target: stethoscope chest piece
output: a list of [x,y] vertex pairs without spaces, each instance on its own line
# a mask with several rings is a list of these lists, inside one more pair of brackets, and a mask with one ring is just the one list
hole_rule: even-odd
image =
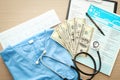
[[100,43],[97,41],[93,41],[92,44],[92,48],[98,51],[100,47]]

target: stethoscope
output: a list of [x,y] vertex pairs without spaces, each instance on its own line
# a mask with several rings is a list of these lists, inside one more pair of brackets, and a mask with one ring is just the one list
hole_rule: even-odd
[[[94,50],[95,48],[98,56],[99,62],[99,67],[97,71],[96,67],[97,67],[94,57],[93,59],[93,56],[86,52],[81,52],[76,55],[75,56],[73,60],[73,62],[78,72],[79,72],[85,75],[89,76],[91,77],[86,80],[91,80],[96,74],[100,72],[101,68],[101,63],[102,65],[101,61],[100,52],[99,54],[99,49],[100,45],[98,41],[94,41],[93,44],[92,43]],[[76,59],[78,58],[76,57],[78,57],[82,54],[84,54],[90,57],[93,62],[94,66],[93,73],[92,74],[84,72],[81,70],[80,69],[79,67],[78,69],[77,63],[80,64]],[[79,77],[80,77],[80,76],[79,75]]]
[[[97,71],[96,66],[97,66],[95,60],[89,53],[85,52],[81,52],[75,55],[75,56],[72,60],[75,66],[67,64],[61,61],[49,56],[45,55],[46,54],[46,50],[43,50],[42,54],[41,55],[36,61],[36,62],[34,63],[39,64],[40,62],[49,69],[56,74],[61,78],[64,80],[72,80],[74,79],[69,79],[60,74],[52,69],[51,67],[44,63],[43,58],[43,57],[47,57],[61,63],[62,64],[63,64],[69,67],[77,72],[78,76],[78,80],[82,80],[80,74],[81,73],[85,75],[90,76],[90,78],[86,80],[91,80],[96,74],[100,72],[101,66],[101,59],[99,51],[98,47],[99,49],[99,42],[98,41],[94,41],[93,44],[93,46],[96,50],[99,60],[99,67]],[[94,66],[93,73],[92,74],[83,72],[83,71],[78,68],[77,63],[79,64],[81,63],[76,60],[77,58],[78,57],[82,54],[84,54],[89,56],[93,62]],[[75,76],[74,77],[75,79]]]
[[[49,56],[45,55],[46,54],[46,50],[43,50],[42,54],[41,55],[37,60],[35,63],[38,64],[41,62],[43,65],[49,69],[56,74],[61,78],[64,80],[73,80],[74,77],[75,79],[76,74],[72,79],[69,79],[60,74],[55,71],[53,71],[55,70],[51,68],[51,67],[44,63],[43,58],[43,57],[47,57],[60,63],[65,65],[69,67],[71,67],[71,69],[75,69],[75,67],[73,65],[69,65],[61,61]],[[75,70],[75,71],[76,71],[77,70]]]

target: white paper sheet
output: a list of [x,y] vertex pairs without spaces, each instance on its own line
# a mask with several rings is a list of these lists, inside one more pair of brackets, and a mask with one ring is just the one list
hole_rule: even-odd
[[85,13],[86,13],[90,5],[92,4],[101,8],[108,11],[113,12],[114,10],[114,4],[115,3],[106,1],[98,2],[94,2],[93,0],[93,2],[85,0],[71,0],[70,8],[68,18],[69,19],[76,17],[85,17]]
[[24,40],[25,39],[26,39],[32,36],[33,35],[34,35],[45,29],[52,27],[60,23],[61,22],[58,17],[55,11],[53,10],[51,10],[41,15],[30,20],[16,26],[12,28],[1,33],[0,34],[0,43],[1,43],[3,48],[5,48],[9,45],[13,45],[12,46]]

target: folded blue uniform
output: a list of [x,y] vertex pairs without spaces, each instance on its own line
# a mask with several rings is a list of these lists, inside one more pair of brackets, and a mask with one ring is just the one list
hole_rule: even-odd
[[59,44],[55,41],[50,38],[51,35],[53,31],[54,30],[50,29],[44,31],[39,34],[32,37],[14,46],[10,46],[3,51],[1,53],[2,58],[4,61],[8,69],[12,75],[14,80],[64,80],[78,80],[78,75],[76,71],[70,67],[71,65],[74,66],[73,61],[72,63],[71,57],[68,51],[65,49]]

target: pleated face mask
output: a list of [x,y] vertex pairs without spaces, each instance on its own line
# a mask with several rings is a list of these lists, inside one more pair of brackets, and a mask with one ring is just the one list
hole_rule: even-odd
[[53,31],[51,28],[40,33],[39,34],[32,37],[14,46],[10,46],[1,52],[2,59],[3,59],[8,69],[12,75],[14,80],[78,80],[78,75],[76,71],[69,66],[74,66],[69,52],[59,44],[55,41],[50,38],[51,35]]

